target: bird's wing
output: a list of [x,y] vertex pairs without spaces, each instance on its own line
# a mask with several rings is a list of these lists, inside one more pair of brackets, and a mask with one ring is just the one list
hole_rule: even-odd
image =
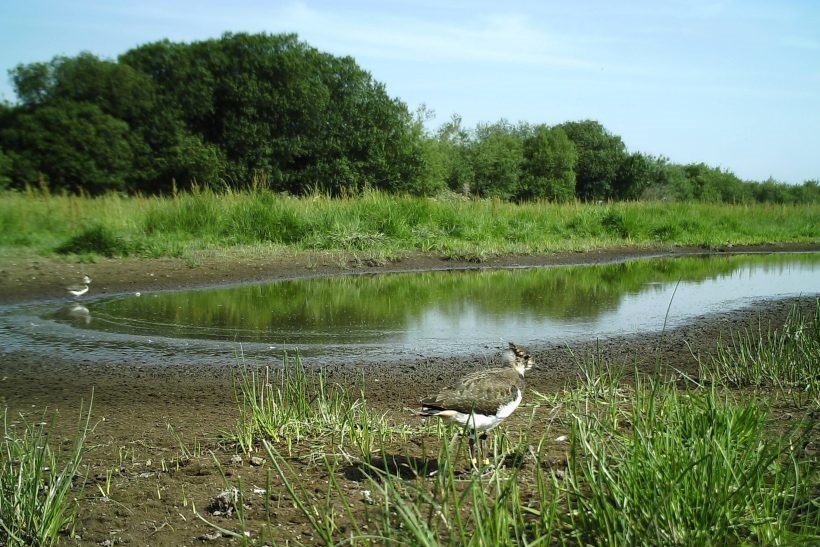
[[443,410],[453,410],[464,413],[474,412],[488,415],[496,413],[499,407],[515,399],[523,388],[523,381],[515,371],[511,369],[496,369],[476,372],[467,376],[455,386],[449,387],[441,391],[435,396],[422,401],[422,405],[427,408],[437,408]]

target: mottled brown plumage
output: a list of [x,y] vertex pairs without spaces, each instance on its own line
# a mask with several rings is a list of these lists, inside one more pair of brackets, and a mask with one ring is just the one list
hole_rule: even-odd
[[425,399],[421,401],[424,410],[450,410],[468,414],[472,412],[484,415],[495,415],[500,407],[514,400],[523,392],[525,385],[524,377],[511,367],[505,367],[477,371],[464,377],[457,385],[447,387],[434,396]]

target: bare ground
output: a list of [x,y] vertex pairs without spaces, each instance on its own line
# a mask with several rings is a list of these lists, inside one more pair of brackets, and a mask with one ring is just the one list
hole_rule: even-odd
[[[258,467],[230,461],[237,450],[226,445],[219,434],[233,430],[238,416],[232,381],[236,374],[235,363],[206,367],[193,362],[173,366],[88,362],[80,355],[70,360],[44,359],[23,353],[0,353],[0,404],[7,409],[10,423],[38,423],[44,416],[55,421],[51,443],[69,447],[81,404],[93,395],[92,425],[85,458],[89,481],[79,496],[78,538],[62,540],[66,544],[95,545],[214,545],[237,543],[228,537],[214,537],[214,529],[194,516],[193,508],[223,527],[238,530],[237,518],[211,514],[206,510],[215,496],[225,489],[225,480],[213,460],[219,460],[228,481],[240,480],[248,492],[248,530],[259,531],[268,520],[272,524],[267,539],[252,535],[257,544],[314,543],[317,539],[280,485],[266,505],[261,494],[252,494],[252,486],[265,487],[271,470],[269,462]],[[703,253],[703,249],[626,249],[545,256],[504,257],[480,264],[460,263],[422,255],[407,256],[388,264],[365,265],[355,257],[304,254],[275,256],[205,255],[195,261],[178,259],[101,260],[89,265],[47,258],[11,260],[0,263],[0,304],[60,296],[65,285],[84,273],[92,276],[95,293],[192,287],[273,279],[352,273],[605,262],[640,256],[664,256]],[[781,324],[794,304],[814,306],[814,298],[754,303],[744,310],[708,315],[669,332],[596,341],[594,332],[586,343],[568,347],[557,345],[529,348],[539,366],[528,378],[528,387],[549,394],[577,377],[576,358],[595,351],[617,364],[649,370],[659,359],[668,368],[696,374],[695,354],[712,352],[718,339],[748,325]],[[368,366],[364,374],[354,363],[329,369],[330,380],[362,389],[369,405],[395,423],[414,423],[415,418],[405,410],[431,391],[473,369],[487,365],[484,348],[477,348],[476,357],[441,360],[399,361]],[[308,447],[297,445],[290,460],[301,484],[311,491],[324,492],[327,487],[327,471],[307,458]],[[361,500],[365,486],[353,463],[341,468],[339,479],[352,500]],[[520,409],[504,426],[510,433],[525,430],[532,412],[549,414],[549,408]],[[394,448],[396,458],[425,457],[418,443]],[[556,466],[562,465],[564,447],[558,443],[543,448]],[[561,434],[560,426],[538,418],[535,435],[551,427],[551,438]],[[753,247],[742,251],[819,250],[815,247]],[[368,506],[363,502],[353,510],[363,518]]]

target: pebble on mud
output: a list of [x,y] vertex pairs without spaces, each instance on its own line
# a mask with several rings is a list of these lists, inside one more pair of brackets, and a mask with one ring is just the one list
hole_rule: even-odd
[[216,516],[222,515],[231,516],[238,503],[239,493],[238,489],[235,486],[222,492],[212,499],[211,502],[207,508],[208,512]]

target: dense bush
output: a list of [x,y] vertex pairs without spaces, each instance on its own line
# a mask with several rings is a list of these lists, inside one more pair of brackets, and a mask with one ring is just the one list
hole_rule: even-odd
[[0,189],[32,186],[76,193],[100,194],[109,190],[153,194],[193,188],[236,189],[250,186],[295,194],[357,195],[368,189],[404,194],[435,195],[447,189],[463,195],[518,201],[690,200],[735,203],[763,202],[802,203],[820,201],[816,180],[792,187],[770,179],[762,183],[742,181],[731,172],[701,164],[675,165],[665,159],[628,151],[622,140],[595,120],[569,121],[556,126],[515,124],[503,120],[466,129],[455,115],[432,134],[424,129],[430,113],[423,108],[415,117],[351,58],[322,53],[291,34],[228,34],[219,38],[190,43],[156,42],[136,47],[114,60],[103,60],[89,53],[19,66],[10,71],[19,101],[16,105],[0,104]]

